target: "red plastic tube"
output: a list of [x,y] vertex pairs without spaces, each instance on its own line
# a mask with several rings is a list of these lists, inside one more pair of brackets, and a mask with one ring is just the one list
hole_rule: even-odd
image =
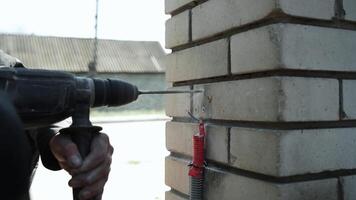
[[204,152],[205,132],[204,124],[200,122],[199,127],[199,134],[193,136],[193,157],[192,166],[189,172],[189,176],[191,176],[197,178],[201,178],[203,177],[204,167],[205,162],[204,161]]

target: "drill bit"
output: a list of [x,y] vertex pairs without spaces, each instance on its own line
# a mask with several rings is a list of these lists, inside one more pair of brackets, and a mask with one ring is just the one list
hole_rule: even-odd
[[170,94],[187,93],[192,93],[190,94],[196,93],[200,93],[204,91],[202,90],[158,90],[156,91],[152,90],[142,90],[144,91],[139,91],[139,94]]

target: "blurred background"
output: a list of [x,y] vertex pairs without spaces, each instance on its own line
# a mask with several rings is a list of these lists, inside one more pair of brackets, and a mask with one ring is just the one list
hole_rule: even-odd
[[[0,31],[3,33],[10,33],[31,34],[49,36],[57,36],[83,38],[93,38],[95,31],[94,27],[95,25],[96,0],[78,0],[74,1],[68,0],[1,0],[0,25]],[[160,0],[144,1],[146,0],[99,0],[98,13],[98,37],[102,39],[128,40],[141,41],[159,41],[163,47],[164,39],[164,24],[168,16],[164,14],[164,2]]]
[[[164,58],[168,51],[164,47],[164,24],[168,16],[164,14],[164,1],[158,0],[74,0],[1,0],[0,23],[0,49],[11,55],[19,58],[28,68],[58,70],[74,73],[80,76],[109,77],[115,77],[136,84],[141,90],[162,89],[166,88],[164,76],[165,69]],[[120,199],[164,199],[164,192],[168,189],[164,184],[164,158],[168,153],[165,148],[164,129],[167,118],[164,114],[162,96],[148,95],[129,105],[113,109],[104,108],[93,110],[90,114],[94,124],[103,126],[103,132],[108,134],[115,149],[111,173],[103,199],[109,200]],[[56,200],[71,199],[71,191],[67,184],[69,177],[64,171],[53,172],[43,168],[40,162],[31,189],[32,200]],[[60,126],[69,126],[71,122],[63,121]]]

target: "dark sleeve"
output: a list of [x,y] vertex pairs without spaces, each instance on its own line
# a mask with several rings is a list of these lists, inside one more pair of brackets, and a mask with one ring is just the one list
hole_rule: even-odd
[[36,140],[41,159],[43,165],[48,169],[56,171],[61,169],[57,160],[50,149],[49,143],[52,137],[55,136],[55,132],[52,129],[48,128],[40,128],[42,129],[38,129],[38,132],[36,136]]
[[14,107],[6,94],[0,91],[0,158],[1,162],[0,169],[0,175],[1,179],[0,183],[1,193],[1,199],[20,199],[21,196],[27,195],[28,191],[31,171],[31,162],[30,145],[25,134],[24,128],[18,116],[17,115]]

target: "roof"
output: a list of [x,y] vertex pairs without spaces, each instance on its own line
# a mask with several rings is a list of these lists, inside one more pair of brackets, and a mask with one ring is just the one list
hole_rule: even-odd
[[[94,41],[93,39],[55,37],[28,35],[4,34],[0,34],[0,49],[9,54],[18,58],[29,68],[42,69],[59,70],[71,72],[88,72],[88,63],[92,60]],[[162,60],[165,55],[162,47],[158,42],[146,41],[128,41],[106,40],[99,39],[98,42],[98,49],[97,72],[102,73],[149,73],[164,72],[164,68]]]

